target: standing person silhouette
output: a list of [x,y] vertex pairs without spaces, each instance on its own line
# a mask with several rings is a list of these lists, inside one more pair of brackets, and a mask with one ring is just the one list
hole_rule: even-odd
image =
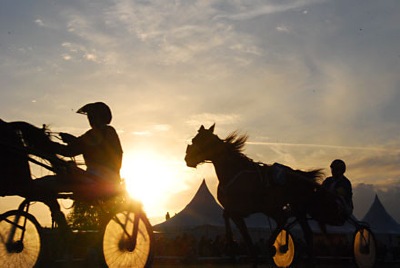
[[335,159],[330,165],[332,176],[325,179],[321,186],[333,195],[335,205],[331,207],[334,208],[332,212],[332,216],[334,219],[332,223],[337,225],[341,225],[351,216],[353,211],[352,192],[352,186],[349,180],[344,174],[346,170],[346,165],[344,161],[339,159]]
[[[67,133],[60,133],[61,138],[65,144],[53,143],[55,153],[69,157],[73,157],[82,154],[87,168],[83,170],[75,166],[63,173],[52,176],[48,176],[35,180],[37,185],[50,190],[56,193],[71,191],[81,196],[92,196],[99,197],[114,193],[119,189],[120,181],[120,171],[123,153],[120,141],[116,131],[113,127],[109,125],[112,119],[112,114],[110,109],[104,102],[95,102],[84,105],[76,113],[87,115],[88,120],[91,127],[87,132],[78,137],[72,135]],[[55,197],[50,197],[45,200],[51,211],[53,220],[55,220],[61,229],[68,229],[67,223],[64,215],[61,211],[57,201]]]

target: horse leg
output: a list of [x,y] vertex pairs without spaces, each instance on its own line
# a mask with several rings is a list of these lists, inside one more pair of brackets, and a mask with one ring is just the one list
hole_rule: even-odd
[[277,227],[273,230],[268,240],[267,246],[268,250],[268,261],[273,264],[273,260],[272,260],[276,253],[276,249],[274,245],[277,235],[283,230],[286,222],[286,219],[282,218],[282,219],[275,218],[277,219],[275,219]]
[[247,247],[249,255],[253,261],[253,267],[257,267],[258,259],[256,248],[254,246],[247,227],[243,218],[241,217],[232,217],[232,219],[239,230]]
[[233,237],[233,235],[230,222],[230,217],[228,213],[225,209],[223,212],[223,216],[225,225],[226,246],[227,246],[226,251],[227,249],[227,254],[233,259],[235,255],[235,247]]
[[306,218],[307,217],[301,217],[297,219],[302,229],[306,243],[307,249],[306,248],[308,265],[311,267],[315,266],[315,259],[313,245],[313,233],[310,227]]

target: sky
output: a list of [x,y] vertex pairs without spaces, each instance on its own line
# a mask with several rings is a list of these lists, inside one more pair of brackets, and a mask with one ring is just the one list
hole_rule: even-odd
[[[215,133],[222,139],[235,130],[250,136],[244,153],[252,159],[269,164],[277,162],[299,169],[323,168],[328,177],[330,161],[339,157],[347,163],[346,175],[352,182],[356,217],[363,218],[377,193],[388,212],[400,223],[400,123],[400,15],[400,2],[396,0],[336,0],[181,0],[169,1],[123,0],[115,1],[93,0],[80,1],[42,0],[35,1],[1,0],[0,5],[0,118],[6,121],[26,121],[39,126],[46,123],[52,131],[80,135],[89,128],[86,118],[75,113],[84,104],[96,101],[105,101],[113,111],[113,125],[118,132],[124,151],[122,174],[132,194],[143,202],[146,211],[153,223],[162,221],[167,211],[172,215],[182,210],[191,199],[204,179],[215,197],[218,180],[211,164],[204,164],[195,169],[186,167],[184,160],[186,146],[202,124],[207,127],[216,122]],[[15,208],[16,197],[1,197],[0,210]],[[33,167],[35,178],[48,174]],[[38,208],[37,213],[48,216],[48,211]]]

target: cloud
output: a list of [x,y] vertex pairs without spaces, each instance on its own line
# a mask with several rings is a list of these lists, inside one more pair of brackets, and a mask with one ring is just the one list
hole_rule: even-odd
[[171,126],[167,124],[153,124],[146,127],[145,130],[139,130],[131,132],[133,135],[142,136],[153,136],[158,134],[167,132],[171,130]]
[[151,132],[146,130],[147,131],[136,131],[132,132],[133,135],[142,136],[147,136],[151,135]]
[[88,53],[84,55],[84,58],[89,61],[97,62],[97,56],[95,54],[91,53]]
[[278,146],[303,147],[301,148],[310,147],[318,148],[333,149],[342,149],[351,150],[364,151],[381,152],[400,153],[400,149],[393,148],[365,147],[360,147],[346,146],[336,145],[316,144],[312,144],[288,143],[268,142],[249,142],[249,144],[257,145],[274,146]]
[[192,115],[190,119],[186,121],[186,124],[190,126],[200,127],[202,125],[206,126],[207,128],[209,124],[210,126],[215,123],[219,125],[227,125],[236,124],[241,121],[241,116],[238,114],[216,114],[204,113],[202,114]]
[[38,26],[43,26],[41,27],[45,26],[45,25],[41,19],[37,19],[34,21]]
[[276,29],[278,32],[282,32],[289,33],[290,31],[288,27],[284,25],[279,25],[281,26],[277,26]]
[[347,175],[354,185],[365,184],[367,183],[373,186],[377,190],[385,191],[400,184],[400,171],[398,167],[400,164],[400,154],[399,149],[388,147],[360,147],[314,144],[299,144],[264,141],[261,140],[270,140],[270,137],[256,137],[257,141],[253,141],[250,135],[250,140],[248,143],[248,153],[251,157],[256,155],[258,161],[263,161],[267,163],[278,162],[297,168],[304,169],[325,168],[327,176],[330,172],[328,168],[332,160],[338,158],[345,160],[347,167]]
[[[251,38],[247,38],[244,34],[236,32],[230,23],[211,20],[218,12],[212,4],[179,2],[179,1],[167,3],[160,1],[154,1],[150,3],[121,1],[109,8],[106,13],[108,21],[112,21],[111,27],[127,33],[137,38],[139,45],[136,49],[144,49],[151,47],[153,51],[152,56],[146,60],[154,61],[163,66],[178,66],[183,64],[190,67],[194,74],[198,72],[204,72],[203,66],[207,66],[208,74],[221,75],[227,69],[224,62],[228,60],[232,61],[231,65],[239,64],[246,66],[252,61],[248,54],[259,56],[262,50],[257,46],[253,44]],[[220,58],[222,60],[214,60]]]
[[234,14],[219,15],[214,18],[219,19],[242,20],[249,20],[254,19],[261,16],[272,14],[285,12],[306,7],[313,4],[326,2],[322,0],[298,0],[296,1],[287,1],[283,4],[274,5],[270,4],[260,4],[254,5],[250,8],[243,8],[248,5],[244,1],[241,3],[243,7],[238,5],[236,8],[239,10],[245,9],[245,11],[241,11]]
[[64,60],[68,61],[72,59],[71,55],[65,54],[63,54],[62,57]]

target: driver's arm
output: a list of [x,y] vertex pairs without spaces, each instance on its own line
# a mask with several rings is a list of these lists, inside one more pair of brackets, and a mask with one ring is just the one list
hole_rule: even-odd
[[63,142],[69,144],[76,140],[78,138],[73,135],[68,133],[61,133],[59,134]]
[[84,143],[84,135],[79,137],[76,137],[72,135],[65,133],[64,132],[62,136],[60,133],[60,135],[64,142],[68,143],[66,145],[62,144],[54,142],[53,141],[55,153],[58,154],[68,157],[71,157],[76,156],[83,153]]

